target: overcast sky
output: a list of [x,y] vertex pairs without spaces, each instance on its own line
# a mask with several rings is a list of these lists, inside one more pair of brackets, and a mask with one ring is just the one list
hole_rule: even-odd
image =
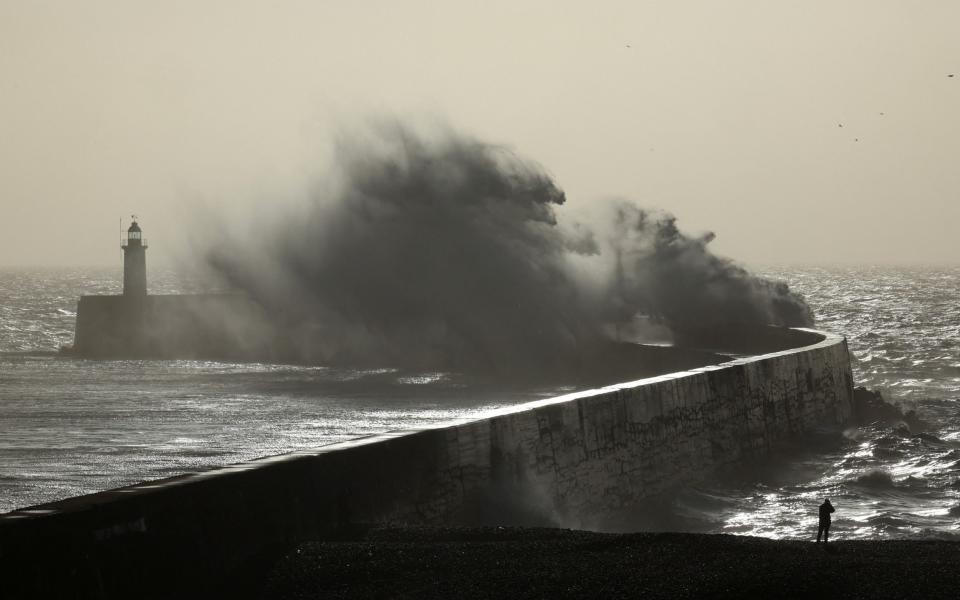
[[119,219],[137,212],[151,245],[150,260],[161,264],[181,242],[193,209],[200,204],[226,211],[298,195],[319,174],[333,134],[342,124],[371,114],[444,119],[456,128],[536,160],[555,176],[574,210],[586,210],[601,197],[621,196],[673,212],[688,232],[716,231],[715,251],[748,263],[959,263],[960,243],[960,2],[953,0],[915,2],[874,0],[594,2],[317,1],[0,1],[0,265],[118,264]]

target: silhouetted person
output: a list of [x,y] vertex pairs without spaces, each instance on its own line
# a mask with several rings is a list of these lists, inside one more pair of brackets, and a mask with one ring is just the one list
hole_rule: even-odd
[[816,542],[820,542],[821,535],[823,535],[824,543],[828,542],[829,531],[831,524],[831,513],[835,512],[835,510],[828,498],[819,507],[819,527]]

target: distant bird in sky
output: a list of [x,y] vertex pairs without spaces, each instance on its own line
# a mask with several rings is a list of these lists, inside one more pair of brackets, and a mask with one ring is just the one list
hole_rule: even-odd
[[878,113],[881,115],[879,116],[883,116],[886,114],[883,112]]
[[953,78],[954,76],[954,74],[949,74],[947,75],[949,78]]
[[626,48],[631,48],[631,45],[628,44],[627,43]]
[[844,126],[842,125],[844,124],[840,123],[839,122],[838,127],[842,128]]
[[855,138],[855,142],[859,142],[859,138]]

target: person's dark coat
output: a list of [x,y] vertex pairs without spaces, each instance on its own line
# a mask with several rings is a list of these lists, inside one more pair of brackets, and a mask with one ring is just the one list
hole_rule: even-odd
[[824,503],[820,505],[819,510],[819,519],[821,524],[830,524],[832,519],[831,513],[836,512],[834,508],[828,498]]

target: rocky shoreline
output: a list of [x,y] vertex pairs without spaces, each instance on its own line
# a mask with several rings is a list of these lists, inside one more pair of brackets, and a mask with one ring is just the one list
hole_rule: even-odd
[[834,541],[827,545],[801,541],[780,541],[745,536],[668,533],[605,534],[570,530],[497,527],[493,528],[375,529],[323,541],[303,543],[247,575],[239,597],[282,599],[331,598],[528,598],[633,597],[656,598],[956,598],[960,583],[960,542],[926,540]]

